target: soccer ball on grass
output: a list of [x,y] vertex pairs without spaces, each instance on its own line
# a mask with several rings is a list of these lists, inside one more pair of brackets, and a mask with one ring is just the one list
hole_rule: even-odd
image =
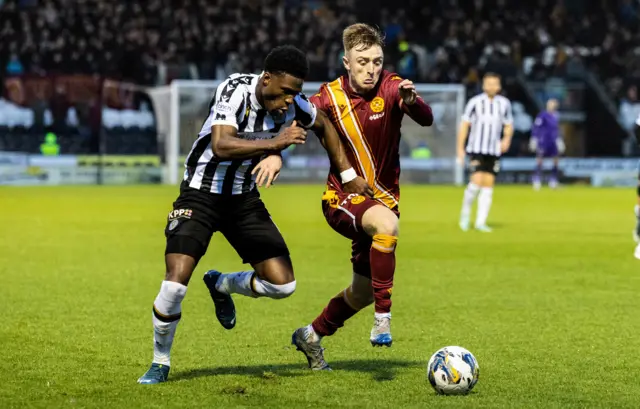
[[469,393],[474,387],[478,380],[479,374],[479,367],[476,358],[467,349],[457,346],[447,346],[439,350],[432,355],[428,363],[427,374],[430,383],[437,393],[445,395],[460,395]]

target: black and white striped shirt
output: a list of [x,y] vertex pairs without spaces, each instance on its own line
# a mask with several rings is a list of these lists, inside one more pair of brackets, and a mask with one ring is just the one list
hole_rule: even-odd
[[500,145],[502,132],[504,125],[512,124],[513,120],[511,105],[510,101],[505,97],[501,95],[496,95],[492,100],[486,93],[482,93],[471,98],[468,102],[465,108],[462,120],[471,124],[471,127],[466,149],[466,153],[497,156],[501,156],[501,149]]
[[251,175],[252,170],[262,158],[258,157],[242,160],[232,160],[222,161],[216,158],[211,148],[211,128],[215,125],[226,125],[236,127],[238,137],[247,140],[270,139],[276,136],[281,128],[289,126],[295,119],[301,127],[309,128],[315,123],[317,108],[302,94],[295,95],[293,103],[282,117],[274,117],[261,106],[256,96],[256,87],[261,75],[253,74],[233,74],[217,87],[210,105],[210,112],[186,160],[184,178],[190,187],[211,193],[233,195],[247,193],[255,188],[255,175]]

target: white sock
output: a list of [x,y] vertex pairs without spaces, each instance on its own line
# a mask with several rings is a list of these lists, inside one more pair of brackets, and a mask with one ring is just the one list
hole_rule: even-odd
[[376,312],[375,311],[374,316],[376,319],[387,318],[391,318],[391,313],[380,313]]
[[242,271],[238,273],[223,274],[215,285],[217,290],[226,294],[241,294],[246,296],[255,298],[260,297],[267,297],[276,299],[285,298],[291,295],[296,289],[296,284],[295,280],[289,283],[283,284],[273,284],[260,278],[252,271]]
[[259,296],[251,289],[251,282],[254,275],[254,271],[243,271],[239,272],[226,274],[221,275],[216,284],[216,289],[221,292],[227,294],[233,294],[235,293],[255,298]]
[[636,216],[636,217],[640,219],[640,205],[636,204],[634,208],[634,212]]
[[473,183],[469,183],[466,188],[464,192],[462,208],[461,213],[461,217],[468,218],[470,217],[472,207],[474,202],[477,195],[480,190],[479,186]]
[[186,294],[187,287],[176,282],[164,281],[163,280],[160,291],[154,302],[152,318],[154,329],[154,355],[153,362],[156,363],[170,366],[170,352],[177,326],[181,317],[181,303]]
[[317,333],[313,327],[310,323],[306,328],[306,333],[307,339],[308,341],[316,343],[321,341],[323,337],[318,334]]
[[478,198],[478,209],[476,219],[476,226],[485,226],[490,210],[492,204],[493,188],[482,187],[480,191]]

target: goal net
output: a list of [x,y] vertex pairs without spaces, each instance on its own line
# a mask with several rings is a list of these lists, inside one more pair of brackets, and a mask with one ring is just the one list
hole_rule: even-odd
[[[456,165],[455,156],[456,136],[465,102],[465,88],[458,84],[416,84],[417,92],[431,105],[434,115],[434,125],[430,127],[420,127],[406,115],[402,125],[400,152],[402,169],[401,178],[402,182],[418,183],[461,184],[463,175],[462,169]],[[175,80],[170,86],[158,87],[149,91],[154,105],[159,142],[165,147],[162,161],[164,165],[163,178],[164,183],[175,184],[181,180],[184,171],[183,163],[208,114],[208,107],[219,81],[183,80]],[[325,181],[329,167],[329,161],[326,153],[316,138],[310,135],[306,144],[291,147],[283,152],[284,166],[278,181],[318,182]],[[310,82],[304,84],[303,91],[308,96],[314,95],[319,89],[322,83]]]

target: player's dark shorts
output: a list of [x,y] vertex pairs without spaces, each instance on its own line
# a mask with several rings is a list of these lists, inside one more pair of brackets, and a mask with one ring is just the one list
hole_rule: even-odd
[[490,173],[494,175],[498,175],[500,168],[500,159],[498,156],[479,154],[471,154],[469,162],[469,172],[472,174],[476,172],[483,172]]
[[185,254],[193,257],[198,261],[205,254],[213,233],[220,231],[245,263],[255,264],[271,258],[289,255],[287,245],[256,190],[241,195],[220,195],[194,189],[183,183],[180,188],[180,195],[173,204],[173,209],[169,214],[165,232],[167,242],[165,254],[174,253]]
[[[352,255],[351,260],[354,273],[371,278],[370,253],[372,242],[372,237],[365,232],[362,226],[362,217],[367,210],[374,206],[379,205],[384,206],[380,202],[357,194],[350,194],[331,190],[327,190],[323,196],[322,205],[323,213],[328,223],[334,230],[352,241]],[[397,207],[391,210],[399,217],[399,212]]]

